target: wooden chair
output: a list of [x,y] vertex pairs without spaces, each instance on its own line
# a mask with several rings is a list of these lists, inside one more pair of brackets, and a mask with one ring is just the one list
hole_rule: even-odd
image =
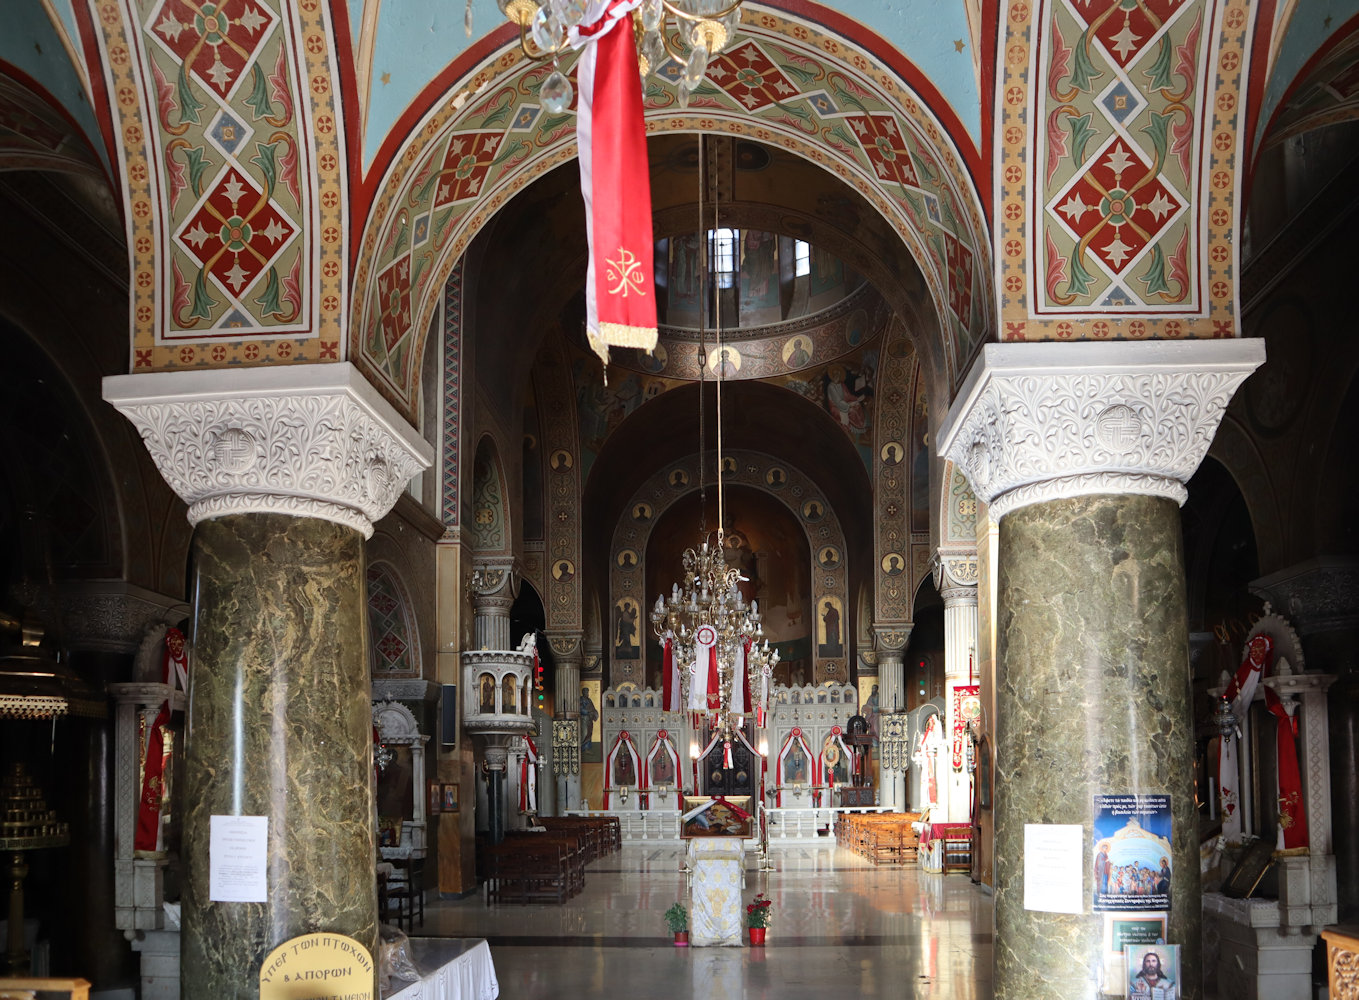
[[423,858],[393,859],[393,874],[388,878],[387,891],[388,908],[395,904],[396,925],[410,933],[418,916],[419,925],[423,928],[424,918],[423,874]]

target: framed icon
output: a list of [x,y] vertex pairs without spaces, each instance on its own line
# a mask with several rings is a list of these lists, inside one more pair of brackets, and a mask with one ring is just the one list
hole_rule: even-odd
[[444,783],[442,786],[442,796],[441,811],[455,813],[459,811],[459,783]]

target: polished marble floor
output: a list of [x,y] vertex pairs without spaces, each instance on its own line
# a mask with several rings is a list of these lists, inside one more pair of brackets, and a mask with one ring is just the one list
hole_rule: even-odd
[[627,847],[588,866],[584,891],[564,905],[487,904],[480,895],[432,904],[417,935],[487,938],[504,998],[515,1000],[608,996],[708,1000],[876,997],[992,1000],[992,897],[963,875],[930,875],[916,868],[874,867],[853,853],[829,845],[823,848],[788,848],[774,854],[777,870],[761,874],[749,857],[744,897],[763,891],[775,901],[768,942],[763,948],[674,948],[661,914],[679,898],[688,904],[681,850],[677,846]]

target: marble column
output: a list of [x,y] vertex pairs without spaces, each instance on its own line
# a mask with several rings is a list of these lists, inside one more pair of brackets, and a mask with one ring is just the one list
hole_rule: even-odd
[[936,583],[944,603],[945,655],[945,703],[946,737],[948,741],[947,759],[940,764],[946,775],[941,786],[948,823],[968,822],[971,817],[971,777],[966,769],[966,757],[964,752],[961,769],[953,767],[953,748],[955,728],[959,722],[955,694],[957,688],[975,683],[975,654],[978,630],[978,604],[977,591],[978,567],[975,549],[967,551],[940,551]]
[[[1191,700],[1181,531],[1177,508],[1235,390],[1264,358],[1259,340],[986,345],[939,430],[940,451],[960,466],[999,524],[997,612],[995,815],[995,997],[999,1000],[1095,1000],[1100,995],[1104,914],[1093,909],[1094,796],[1132,793],[1168,795],[1170,804],[1171,881],[1167,940],[1182,947],[1181,984],[1185,998],[1201,997],[1200,943],[1201,909],[1193,773]],[[1080,888],[1070,912],[1050,912],[1051,904],[1025,898],[1026,830],[1028,826],[1078,826],[1083,850],[1069,861]]]
[[[578,632],[552,633],[548,637],[555,659],[556,669],[554,690],[555,720],[576,720],[579,726],[580,674],[583,655],[582,634]],[[577,752],[572,765],[570,758],[554,753],[553,763],[560,811],[579,808],[581,801],[579,756]],[[577,730],[576,745],[578,750],[581,736]]]
[[[185,997],[255,998],[261,961],[275,947],[301,934],[323,930],[348,936],[375,953],[377,942],[374,802],[363,542],[415,472],[431,463],[432,451],[348,363],[122,376],[105,379],[103,395],[136,425],[161,473],[186,503],[195,530],[189,710],[186,719],[181,989]],[[244,903],[212,899],[210,874],[213,817],[263,817],[267,827],[264,898]]]
[[[885,714],[903,710],[906,704],[906,695],[904,679],[904,650],[911,631],[911,623],[903,623],[899,625],[875,628],[875,643],[877,648],[880,713]],[[897,811],[903,810],[907,807],[906,786],[906,772],[889,770],[880,767],[879,804]],[[878,729],[881,733],[881,716]]]

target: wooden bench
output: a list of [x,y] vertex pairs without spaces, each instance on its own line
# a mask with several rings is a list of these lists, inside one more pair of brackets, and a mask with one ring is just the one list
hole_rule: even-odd
[[863,856],[873,864],[902,864],[915,860],[918,846],[918,835],[911,824],[919,820],[919,813],[898,813],[864,814],[846,813],[840,815],[836,830],[837,843]]

